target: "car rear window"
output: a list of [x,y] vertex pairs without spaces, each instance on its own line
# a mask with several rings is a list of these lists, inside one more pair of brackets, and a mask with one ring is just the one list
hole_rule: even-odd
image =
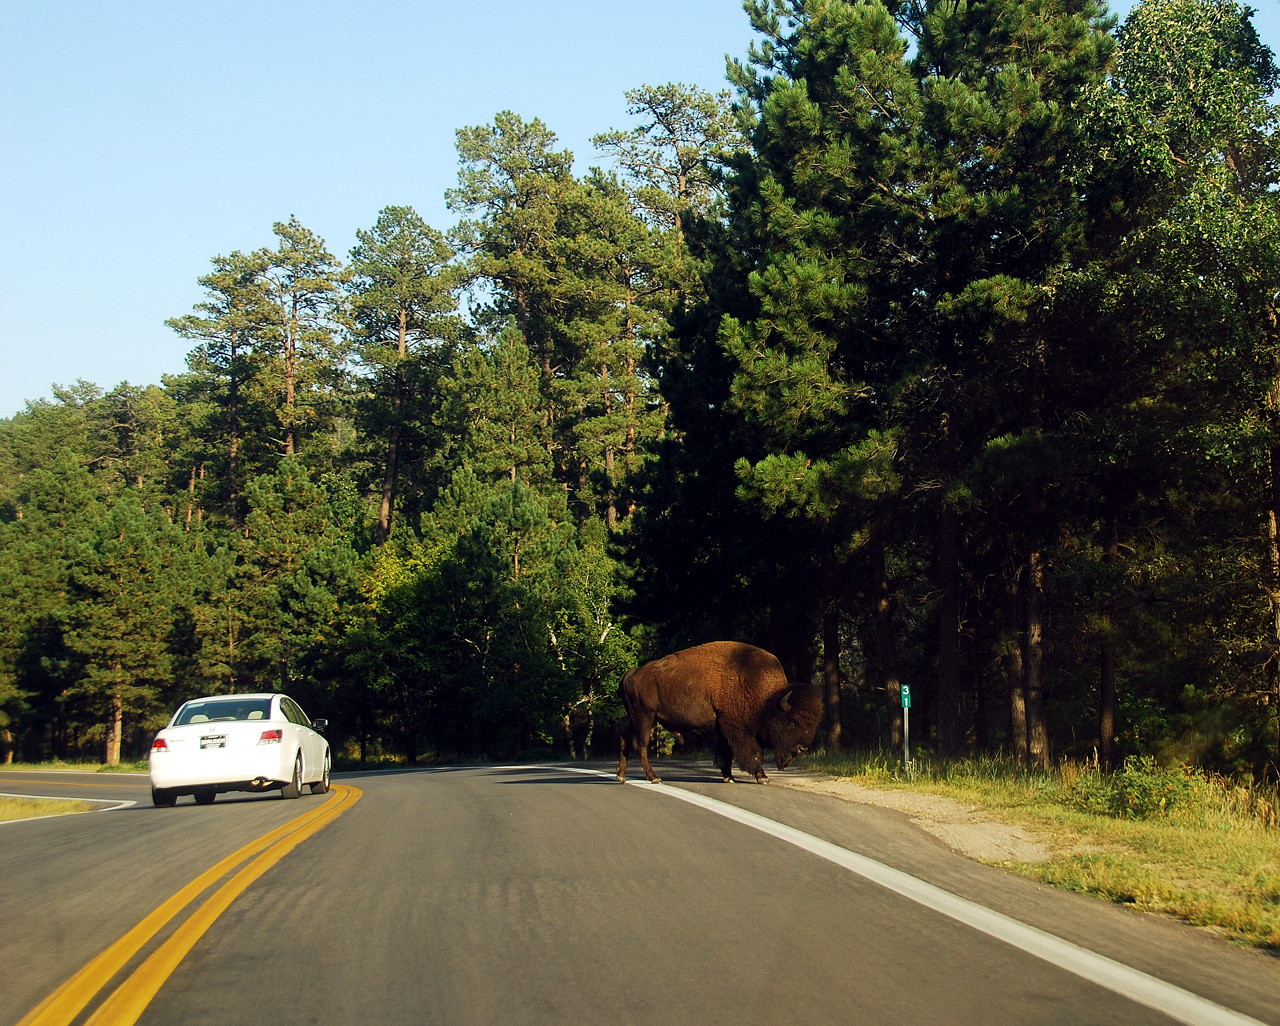
[[182,725],[221,721],[242,720],[260,720],[270,718],[271,699],[261,699],[231,700],[226,699],[192,702],[183,707],[175,721],[175,725]]

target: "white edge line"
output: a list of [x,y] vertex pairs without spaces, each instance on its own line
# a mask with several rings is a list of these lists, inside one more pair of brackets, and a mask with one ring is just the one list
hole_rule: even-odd
[[[1268,1026],[1259,1020],[1230,1009],[1184,989],[952,893],[875,860],[731,804],[668,785],[627,780],[631,786],[684,801],[797,846],[915,902],[1142,1005],[1147,1006],[1189,1026]],[[617,779],[614,773],[582,767],[534,765],[503,768],[560,771]]]
[[[8,797],[43,800],[81,801],[96,804],[102,804],[110,802],[110,808],[94,808],[85,811],[89,813],[111,812],[138,805],[137,800],[106,800],[99,798],[84,798],[69,796],[32,795],[0,792],[0,797]],[[84,814],[85,813],[66,812],[68,813],[56,813],[52,816],[38,816],[7,820],[0,820],[0,827],[12,824],[57,818],[64,816]]]

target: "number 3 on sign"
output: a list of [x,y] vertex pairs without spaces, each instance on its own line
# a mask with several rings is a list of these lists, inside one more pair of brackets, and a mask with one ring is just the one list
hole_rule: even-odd
[[906,709],[911,707],[911,697],[910,686],[905,684],[901,686],[901,699],[902,707]]

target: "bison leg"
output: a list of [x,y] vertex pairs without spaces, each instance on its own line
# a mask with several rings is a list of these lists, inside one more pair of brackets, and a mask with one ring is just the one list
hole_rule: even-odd
[[660,779],[651,767],[648,755],[648,745],[657,714],[638,709],[632,710],[628,723],[623,733],[620,760],[617,775],[619,781],[625,783],[626,760],[628,744],[634,745],[647,779],[652,783],[660,783]]
[[715,762],[722,774],[725,783],[734,783],[732,772],[733,751],[729,743],[718,730],[714,736],[714,756]]
[[660,779],[649,763],[648,746],[653,726],[654,720],[651,716],[636,728],[636,741],[638,748],[641,765],[649,782],[654,783],[660,783]]
[[619,732],[620,744],[620,758],[616,774],[618,780],[622,783],[626,783],[627,754],[628,746],[631,741],[631,734],[632,730],[629,719]]
[[655,783],[661,782],[649,763],[647,748],[648,744],[648,737],[652,729],[652,722],[643,732],[643,740],[641,740],[641,731],[636,729],[634,725],[629,722],[621,733],[619,764],[616,773],[617,779],[622,783],[626,783],[626,772],[628,748],[632,747],[638,753],[642,767],[648,780]]
[[724,732],[740,767],[746,772],[754,775],[757,783],[766,784],[769,780],[763,768],[762,751],[759,744],[753,736],[731,729]]

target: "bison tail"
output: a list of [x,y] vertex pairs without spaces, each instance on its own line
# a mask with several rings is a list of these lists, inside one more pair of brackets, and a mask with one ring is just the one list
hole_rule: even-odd
[[618,692],[628,716],[631,716],[633,709],[632,697],[629,685],[632,678],[637,671],[635,667],[624,673],[620,681]]

